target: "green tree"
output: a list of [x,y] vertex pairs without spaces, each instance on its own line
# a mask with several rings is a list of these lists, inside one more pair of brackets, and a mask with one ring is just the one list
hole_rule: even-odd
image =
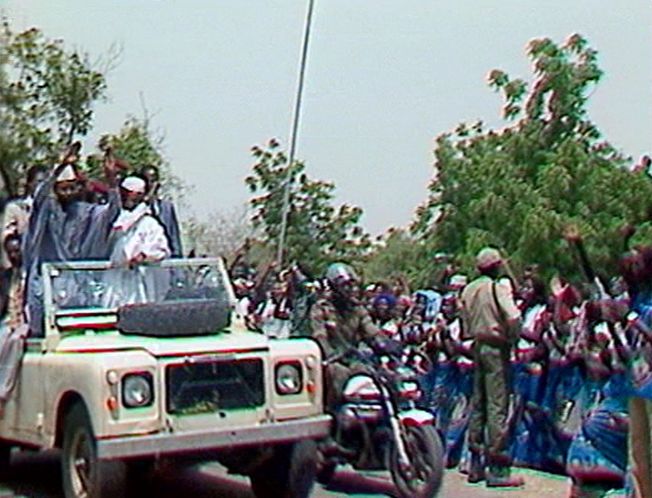
[[422,264],[414,264],[421,261],[430,260],[431,252],[427,244],[421,241],[407,230],[391,228],[375,242],[371,251],[365,258],[363,266],[363,274],[366,282],[392,281],[397,275],[404,275],[413,289],[425,288],[433,285],[433,268]]
[[551,272],[555,269],[568,276],[578,276],[579,269],[561,236],[564,226],[576,225],[583,234],[589,254],[599,271],[610,273],[623,246],[619,228],[626,223],[636,226],[648,219],[652,200],[652,182],[645,172],[633,173],[628,168],[630,161],[603,139],[597,127],[589,119],[586,108],[590,93],[602,76],[596,53],[580,35],[573,35],[560,45],[548,39],[537,39],[529,43],[527,52],[535,71],[532,83],[512,78],[500,70],[490,71],[489,85],[503,94],[505,127],[498,130],[487,130],[482,123],[461,124],[454,131],[438,136],[435,152],[434,174],[427,202],[419,208],[413,230],[420,239],[439,249],[459,256],[467,269],[472,268],[474,254],[484,245],[491,244],[504,250],[517,267],[535,262]]
[[106,84],[104,75],[93,67],[86,53],[66,50],[61,40],[48,40],[39,29],[32,28],[20,33],[13,33],[7,20],[3,18],[0,30],[0,174],[9,195],[16,194],[25,168],[35,161],[50,162],[72,141],[87,134],[92,124],[93,105],[105,96]]
[[329,262],[340,260],[354,262],[360,259],[370,247],[369,237],[358,224],[363,211],[358,207],[348,205],[334,206],[333,201],[335,187],[333,183],[310,179],[305,172],[305,165],[300,160],[289,166],[286,154],[280,150],[278,142],[272,138],[266,146],[254,146],[251,151],[256,160],[252,173],[245,181],[254,196],[251,200],[253,211],[252,220],[255,228],[261,229],[264,242],[273,248],[277,244],[281,227],[284,187],[289,177],[289,208],[287,222],[285,261],[300,261],[314,272],[321,272]]
[[216,211],[210,214],[205,221],[193,216],[185,220],[183,224],[186,241],[184,246],[194,250],[198,255],[205,254],[211,256],[222,256],[230,260],[246,241],[255,237],[255,232],[251,222],[249,210],[247,204],[227,211]]
[[165,197],[173,198],[178,202],[183,203],[190,187],[177,176],[172,173],[171,168],[163,153],[164,137],[159,133],[152,131],[150,121],[148,117],[141,119],[132,116],[126,119],[118,133],[103,135],[98,142],[98,149],[103,153],[89,155],[86,159],[86,171],[90,177],[103,178],[103,155],[110,149],[114,156],[128,165],[128,173],[137,173],[143,166],[150,165],[158,166],[160,172],[162,193]]

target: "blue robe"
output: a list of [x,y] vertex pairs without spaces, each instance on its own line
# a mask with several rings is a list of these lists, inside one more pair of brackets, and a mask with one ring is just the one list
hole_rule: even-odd
[[627,462],[627,434],[629,422],[627,407],[627,394],[626,385],[628,381],[625,373],[612,373],[609,378],[598,381],[587,381],[584,387],[591,400],[584,415],[580,431],[573,440],[568,451],[567,460],[567,473],[577,482],[587,485],[596,484],[608,489],[621,487],[624,481]]
[[43,336],[43,316],[44,310],[41,265],[47,262],[69,261],[93,259],[107,259],[110,252],[108,240],[111,225],[117,216],[120,208],[118,192],[112,192],[107,204],[93,204],[81,201],[73,201],[64,210],[51,192],[55,179],[52,173],[37,189],[26,235],[23,241],[23,265],[27,281],[26,297],[29,314],[30,334],[38,337]]
[[152,210],[153,215],[157,218],[164,228],[170,246],[172,258],[180,258],[183,256],[180,232],[178,221],[174,205],[171,201],[159,199],[155,199],[149,203]]

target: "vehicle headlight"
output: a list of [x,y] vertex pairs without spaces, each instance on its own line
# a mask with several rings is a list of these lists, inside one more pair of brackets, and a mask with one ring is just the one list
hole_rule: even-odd
[[281,395],[297,394],[302,390],[303,384],[301,364],[297,362],[290,363],[283,363],[276,366],[275,373],[275,378],[276,392]]
[[137,374],[130,374],[123,377],[122,384],[122,397],[123,405],[128,408],[137,408],[149,406],[153,403],[154,398],[153,391],[153,384],[152,375],[148,373],[139,373]]

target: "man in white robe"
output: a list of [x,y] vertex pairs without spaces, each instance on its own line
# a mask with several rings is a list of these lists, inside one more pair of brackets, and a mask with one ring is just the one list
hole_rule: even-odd
[[124,179],[120,186],[120,194],[123,208],[113,224],[109,238],[112,248],[110,260],[114,268],[107,273],[107,291],[104,301],[106,308],[129,304],[158,301],[169,289],[169,278],[166,271],[158,268],[150,268],[141,263],[155,263],[171,256],[170,245],[162,225],[151,213],[149,206],[143,202],[146,190],[145,180],[132,176]]

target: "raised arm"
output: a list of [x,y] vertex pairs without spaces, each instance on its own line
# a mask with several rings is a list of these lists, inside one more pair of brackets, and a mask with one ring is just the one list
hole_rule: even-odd
[[564,237],[571,246],[574,247],[578,255],[582,270],[589,282],[593,284],[595,281],[595,273],[590,263],[579,229],[574,225],[568,225],[564,231]]

